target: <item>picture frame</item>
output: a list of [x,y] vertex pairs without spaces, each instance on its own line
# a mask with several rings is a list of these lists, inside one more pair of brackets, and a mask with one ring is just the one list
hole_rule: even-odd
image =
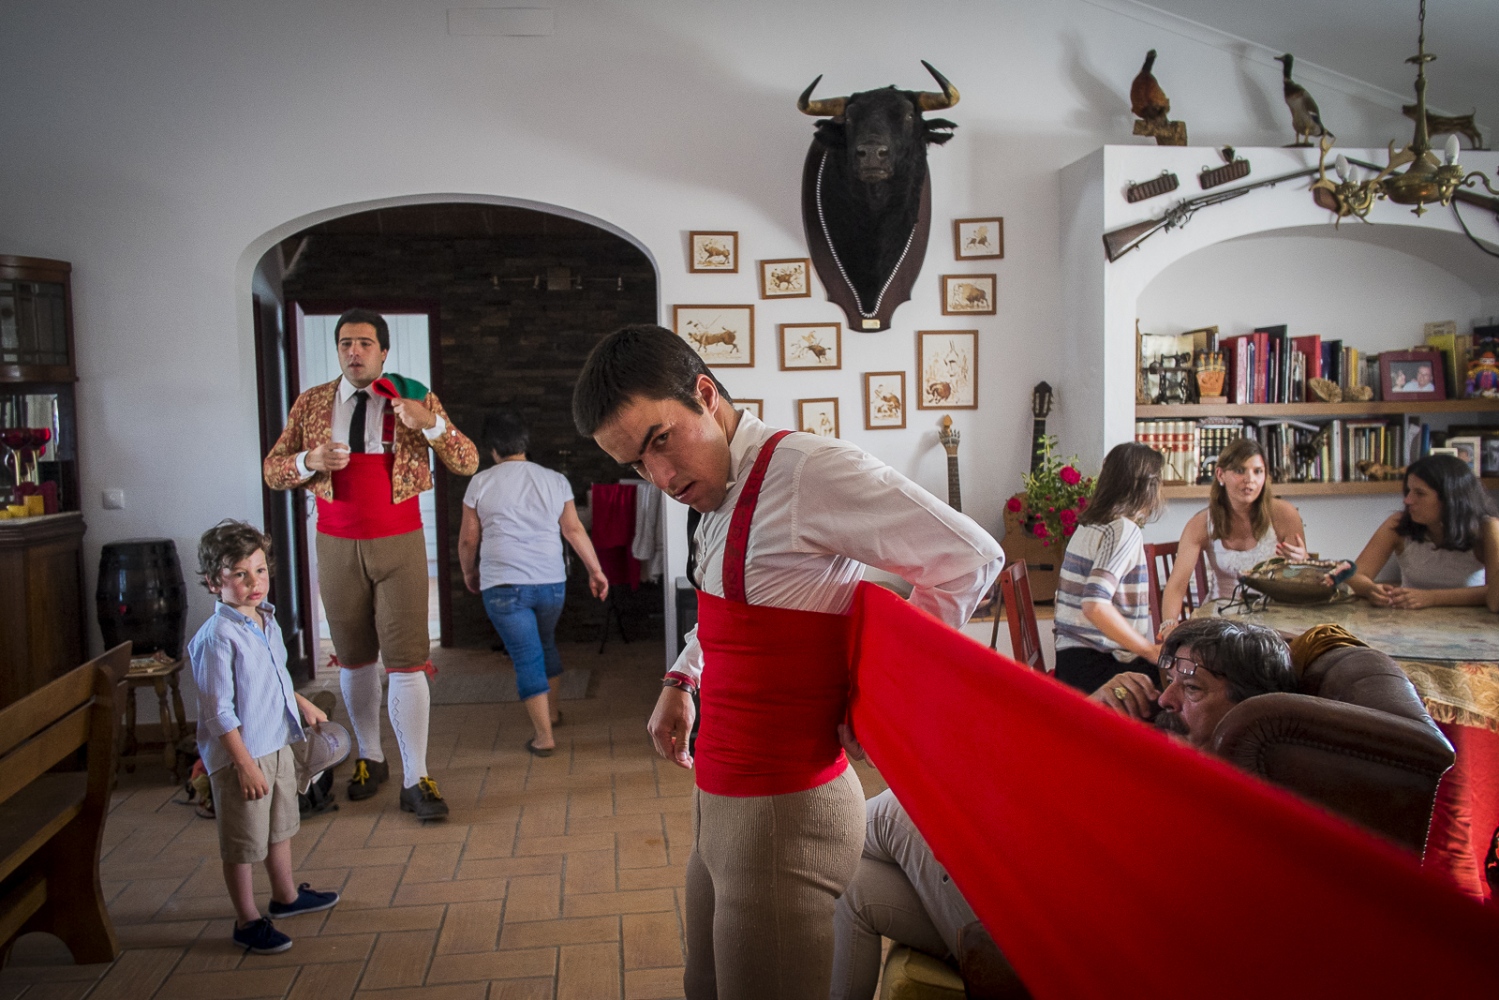
[[689,273],[737,273],[739,269],[738,231],[689,231]]
[[1499,477],[1499,434],[1485,434],[1483,438],[1483,443],[1481,463],[1481,476],[1490,478]]
[[764,403],[764,399],[749,399],[735,397],[734,404],[737,409],[749,411],[758,419],[763,421],[764,417],[763,413]]
[[1459,457],[1456,449],[1448,447],[1431,447],[1427,453],[1428,456],[1441,455],[1448,455],[1454,457]]
[[758,262],[761,299],[811,297],[810,260],[806,258],[763,260]]
[[941,310],[943,315],[996,315],[997,309],[995,297],[996,293],[997,274],[982,274],[941,275]]
[[977,359],[978,335],[976,330],[957,331],[917,331],[917,408],[925,410],[977,409]]
[[983,218],[957,219],[953,220],[954,256],[956,260],[995,259],[1004,258],[1003,217],[987,217]]
[[825,323],[804,323],[780,324],[778,340],[780,371],[804,370],[837,370],[842,368],[842,324],[837,322]]
[[906,428],[906,373],[902,371],[864,373],[862,378],[864,402],[864,426],[865,430],[902,429]]
[[754,367],[754,306],[749,304],[701,305],[673,306],[673,331],[688,342],[705,362],[714,367]]
[[1457,458],[1469,466],[1477,477],[1482,477],[1482,461],[1484,445],[1483,437],[1476,435],[1450,436],[1446,438],[1445,447],[1453,451]]
[[837,398],[817,398],[797,400],[798,430],[827,437],[839,437],[839,402]]
[[1381,399],[1387,401],[1439,401],[1447,398],[1444,376],[1444,364],[1441,352],[1434,350],[1411,350],[1407,351],[1382,351],[1379,356]]

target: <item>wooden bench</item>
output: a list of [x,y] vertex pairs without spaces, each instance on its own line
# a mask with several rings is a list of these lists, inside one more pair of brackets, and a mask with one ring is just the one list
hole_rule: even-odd
[[[100,888],[99,865],[103,826],[114,779],[118,728],[117,689],[129,666],[130,644],[126,642],[0,711],[0,961],[20,934],[36,931],[49,932],[64,941],[79,964],[113,961],[120,951]],[[86,751],[87,765],[85,770],[53,771],[53,766],[77,757],[79,749]]]

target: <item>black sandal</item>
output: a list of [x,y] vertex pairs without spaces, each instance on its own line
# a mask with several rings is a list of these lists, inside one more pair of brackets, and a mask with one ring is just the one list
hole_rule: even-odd
[[554,748],[540,748],[534,745],[534,737],[526,739],[525,747],[532,755],[543,758],[552,756],[554,752]]

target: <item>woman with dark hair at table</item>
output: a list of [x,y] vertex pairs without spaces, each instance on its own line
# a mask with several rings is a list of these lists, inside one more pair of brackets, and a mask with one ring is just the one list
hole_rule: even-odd
[[[1357,559],[1357,573],[1348,581],[1353,590],[1375,605],[1411,609],[1439,606],[1485,605],[1499,613],[1499,512],[1468,464],[1450,455],[1432,455],[1411,464],[1404,479],[1404,511],[1390,516],[1378,529]],[[1394,555],[1402,575],[1399,586],[1377,583],[1372,579]]]

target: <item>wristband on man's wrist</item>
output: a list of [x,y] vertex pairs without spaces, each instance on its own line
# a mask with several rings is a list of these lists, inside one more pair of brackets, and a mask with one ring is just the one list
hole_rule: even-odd
[[689,694],[695,694],[697,690],[697,685],[683,675],[677,674],[669,674],[663,678],[662,683],[663,687],[672,687],[681,689],[685,691]]

